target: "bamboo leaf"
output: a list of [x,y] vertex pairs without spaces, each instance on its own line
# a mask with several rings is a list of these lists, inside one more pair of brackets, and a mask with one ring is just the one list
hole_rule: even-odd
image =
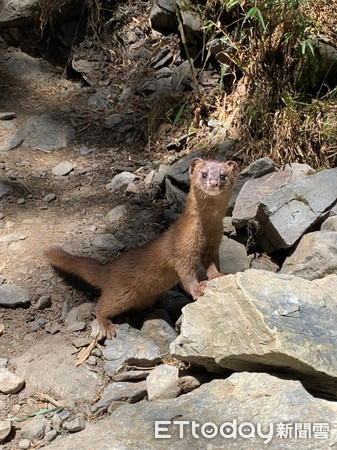
[[187,103],[185,103],[187,102],[183,103],[178,112],[173,122],[172,126],[172,130],[173,130],[175,126],[176,126],[180,119],[183,113]]
[[56,413],[61,411],[65,408],[62,406],[59,407],[51,409],[43,409],[31,414],[26,416],[23,418],[16,417],[7,419],[8,420],[14,422],[21,422],[32,419],[37,416],[42,415],[44,415],[50,413]]

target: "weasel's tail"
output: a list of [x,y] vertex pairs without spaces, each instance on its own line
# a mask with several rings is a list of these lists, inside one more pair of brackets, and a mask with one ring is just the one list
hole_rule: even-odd
[[44,255],[54,267],[70,274],[78,276],[88,283],[96,287],[101,288],[103,287],[107,272],[108,266],[104,266],[94,259],[85,257],[80,257],[71,255],[58,247],[51,247],[45,250]]

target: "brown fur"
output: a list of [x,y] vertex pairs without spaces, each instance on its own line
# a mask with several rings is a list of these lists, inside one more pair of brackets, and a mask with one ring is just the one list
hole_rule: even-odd
[[101,265],[94,259],[73,256],[58,248],[47,249],[45,254],[51,264],[57,268],[80,277],[89,283],[101,289],[101,295],[96,308],[96,314],[103,336],[111,339],[116,333],[116,327],[109,319],[119,315],[131,309],[142,309],[154,304],[162,292],[166,291],[181,281],[185,289],[195,300],[204,293],[206,282],[199,283],[197,274],[200,263],[204,266],[209,280],[219,276],[219,247],[223,232],[222,220],[226,212],[227,206],[234,182],[237,165],[231,161],[224,163],[214,160],[205,161],[198,158],[192,161],[190,169],[191,188],[187,200],[186,210],[181,217],[162,234],[146,244],[127,252],[107,265]]

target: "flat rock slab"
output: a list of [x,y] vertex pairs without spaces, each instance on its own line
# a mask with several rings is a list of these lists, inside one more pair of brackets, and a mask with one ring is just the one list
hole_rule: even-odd
[[37,344],[33,345],[22,355],[12,360],[17,367],[16,374],[24,378],[28,389],[43,392],[47,392],[59,399],[88,400],[93,400],[102,383],[100,375],[89,368],[84,364],[75,368],[76,360],[76,356],[72,355],[73,347],[60,335],[46,336],[40,339]]
[[25,289],[15,285],[9,285],[5,284],[0,286],[0,307],[7,307],[12,308],[25,306],[30,303],[30,299],[28,293]]
[[9,195],[13,190],[11,186],[2,181],[0,181],[0,199],[6,195]]
[[25,136],[20,130],[20,129],[14,120],[13,122],[1,122],[0,125],[0,139],[1,137],[0,153],[4,153],[19,146],[23,141]]
[[121,324],[119,330],[117,330],[116,336],[114,339],[105,341],[106,346],[103,353],[104,357],[106,360],[105,369],[108,374],[111,375],[121,367],[127,365],[135,365],[143,367],[147,367],[152,366],[160,362],[161,358],[160,351],[157,345],[154,344],[153,341],[145,339],[139,330],[131,327],[127,324]]
[[276,249],[288,248],[295,244],[304,233],[312,226],[324,220],[328,213],[337,204],[337,168],[318,172],[303,179],[283,187],[265,197],[260,203],[256,218],[259,224],[259,229],[257,236],[266,251],[269,253]]
[[[318,232],[309,233],[303,236],[293,254],[287,258],[282,266],[281,273],[289,274],[311,280],[319,278],[323,278],[331,274],[337,273],[337,232],[331,231],[320,231]],[[336,287],[336,299],[337,297],[337,285]]]
[[[239,449],[248,448],[258,449],[315,450],[319,448],[332,448],[337,438],[335,423],[337,408],[336,403],[312,397],[298,381],[284,380],[264,373],[235,373],[225,380],[216,380],[204,385],[190,393],[175,399],[163,400],[159,402],[142,402],[135,405],[120,406],[111,416],[94,424],[89,424],[84,431],[58,440],[45,448],[52,450],[66,449],[71,450],[90,450],[143,448],[150,449],[179,449],[183,450],[213,448]],[[207,427],[215,435],[211,438],[207,436],[203,425],[208,422],[216,425]],[[308,424],[310,433],[303,438],[299,438],[301,427],[302,437],[306,429],[304,424]],[[279,437],[285,429],[285,424],[289,424],[287,437]],[[197,437],[192,435],[192,420],[196,425],[195,430]],[[187,425],[176,423],[172,421],[188,421]],[[258,423],[262,428],[262,433],[258,433]],[[249,422],[249,426],[242,427],[243,422]],[[157,423],[155,427],[155,421],[167,421],[167,423]],[[319,439],[319,430],[325,438]],[[295,424],[299,424],[295,435]]]
[[118,401],[122,401],[130,403],[134,403],[140,400],[146,396],[147,392],[147,386],[146,381],[141,381],[137,382],[113,382],[106,387],[103,392],[101,399],[96,403],[92,406],[91,410],[94,414],[97,410],[102,409],[107,410],[111,403]]
[[46,74],[50,68],[50,67],[47,63],[43,63],[27,54],[23,52],[19,51],[15,51],[10,53],[6,53],[4,59],[3,63],[8,72],[12,75],[17,78],[27,79],[35,77],[38,75]]
[[70,141],[75,137],[75,130],[70,125],[63,122],[51,114],[44,114],[46,115],[33,117],[27,121],[24,128],[25,140],[26,145],[32,148],[46,150],[55,150],[66,147]]
[[269,158],[265,157],[257,160],[252,163],[246,168],[239,173],[230,198],[227,211],[228,213],[232,213],[236,200],[241,190],[246,182],[251,179],[259,178],[267,174],[278,171],[278,168],[274,161]]
[[250,269],[242,273],[222,277],[209,282],[204,296],[184,308],[181,325],[181,333],[171,345],[170,349],[173,356],[206,368],[210,371],[219,372],[224,369],[240,371],[251,370],[268,370],[272,368],[287,372],[295,373],[312,389],[328,395],[336,396],[337,380],[337,355],[335,350],[337,343],[336,331],[337,321],[336,294],[332,295],[331,280],[327,286],[289,275],[277,274],[267,271]]
[[241,228],[249,223],[249,221],[254,220],[257,214],[260,203],[264,198],[274,192],[277,193],[280,188],[302,178],[306,177],[311,170],[310,166],[303,164],[298,164],[294,163],[291,167],[288,166],[283,170],[266,174],[258,178],[254,178],[247,181],[243,186],[237,197],[234,208],[232,221],[236,228]]

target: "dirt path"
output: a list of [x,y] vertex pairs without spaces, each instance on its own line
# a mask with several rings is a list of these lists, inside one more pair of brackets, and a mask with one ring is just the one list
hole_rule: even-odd
[[[66,299],[72,307],[87,298],[84,294],[66,284],[45,262],[42,255],[44,248],[52,243],[56,243],[79,254],[84,250],[90,253],[91,241],[99,234],[111,232],[125,244],[126,249],[137,245],[162,228],[156,217],[158,206],[142,194],[113,192],[106,189],[106,185],[114,175],[126,167],[129,171],[136,171],[141,179],[150,169],[152,155],[144,151],[141,145],[129,147],[113,146],[109,140],[109,130],[101,130],[100,121],[107,114],[88,107],[88,98],[95,90],[78,82],[63,79],[61,71],[53,70],[33,78],[19,79],[11,76],[2,68],[0,72],[1,111],[15,111],[18,127],[31,117],[48,112],[56,112],[63,122],[69,122],[69,118],[76,126],[76,137],[67,148],[48,152],[29,148],[24,144],[6,153],[0,153],[0,179],[13,187],[13,193],[0,199],[0,232],[1,236],[20,235],[19,239],[0,244],[0,275],[5,278],[6,283],[12,283],[27,288],[32,306],[27,309],[0,310],[0,322],[5,325],[5,332],[0,341],[0,355],[16,355],[25,351],[25,337],[31,333],[31,324],[38,316],[50,321],[59,319]],[[118,204],[128,204],[128,219],[113,225],[106,220],[106,213]],[[55,177],[52,173],[52,168],[62,161],[70,161],[75,168],[69,176]],[[52,307],[42,311],[33,311],[33,306],[42,295],[51,295]],[[153,209],[155,215],[150,224],[146,219],[133,221],[132,216],[145,209]],[[88,155],[81,155],[79,149],[84,146],[96,149]],[[116,252],[100,254],[102,261],[116,256]],[[44,199],[45,195],[55,193],[56,200],[49,202]],[[3,45],[0,56],[2,61],[6,50]],[[37,341],[40,332],[35,332]]]

